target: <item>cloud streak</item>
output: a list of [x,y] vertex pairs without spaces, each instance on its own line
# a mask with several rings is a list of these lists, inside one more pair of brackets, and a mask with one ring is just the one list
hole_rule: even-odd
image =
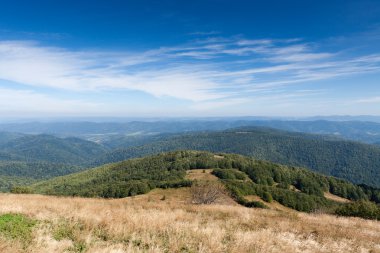
[[[279,90],[281,87],[314,81],[328,80],[358,74],[376,73],[380,71],[380,54],[353,56],[345,55],[340,52],[324,52],[314,45],[306,43],[299,39],[276,40],[270,39],[252,40],[235,37],[231,38],[212,37],[205,39],[198,39],[185,44],[172,47],[164,47],[140,52],[118,51],[120,52],[85,50],[81,51],[45,46],[33,41],[0,41],[0,79],[6,80],[28,86],[32,89],[40,87],[82,93],[121,90],[139,91],[158,98],[174,98],[194,103],[193,108],[217,107],[241,104],[254,99],[257,94],[264,96],[262,92]],[[12,94],[3,90],[8,95],[25,98],[29,96],[36,97],[36,94],[17,92]],[[301,92],[305,97],[310,94]]]

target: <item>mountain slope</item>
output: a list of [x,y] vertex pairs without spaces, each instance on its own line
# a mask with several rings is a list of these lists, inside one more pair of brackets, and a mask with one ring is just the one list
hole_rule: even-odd
[[24,134],[9,132],[0,132],[0,146],[1,146],[12,140],[25,136]]
[[267,160],[278,163],[309,168],[320,173],[346,179],[355,183],[362,183],[374,186],[380,187],[380,150],[377,146],[348,141],[341,140],[323,136],[288,132],[264,128],[245,127],[221,132],[209,132],[185,134],[173,137],[141,146],[115,150],[105,155],[98,158],[93,165],[99,165],[157,153],[178,150],[184,150],[188,149],[214,152],[235,153],[250,156],[259,159]]
[[14,139],[2,145],[0,150],[5,158],[2,160],[15,160],[31,162],[40,161],[55,163],[62,163],[76,165],[84,165],[90,160],[104,153],[107,149],[102,146],[93,142],[87,141],[77,138],[67,138],[63,139],[49,135],[29,135]]
[[65,164],[57,164],[45,162],[35,162],[13,161],[0,161],[0,192],[6,192],[11,191],[13,187],[18,186],[34,183],[40,180],[48,179],[53,177],[65,175],[85,170],[83,167]]
[[72,165],[64,164],[58,164],[43,162],[33,162],[11,161],[4,161],[0,163],[0,176],[23,177],[37,179],[45,179],[73,173],[84,170],[81,167]]
[[93,142],[87,141],[77,138],[60,138],[48,135],[29,135],[14,133],[0,133],[0,191],[9,191],[15,186],[23,185],[52,177],[64,175],[84,170],[87,163],[96,157],[105,153],[107,149],[100,145]]

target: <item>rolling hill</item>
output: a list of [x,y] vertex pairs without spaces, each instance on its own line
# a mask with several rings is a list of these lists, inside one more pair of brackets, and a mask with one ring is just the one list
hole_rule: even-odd
[[118,149],[101,156],[93,162],[93,165],[98,165],[121,161],[136,157],[141,157],[152,154],[177,150],[201,150],[213,152],[236,153],[260,159],[288,165],[305,167],[320,173],[345,179],[358,184],[362,183],[374,186],[380,187],[380,150],[377,146],[348,141],[326,136],[296,133],[265,128],[249,127],[235,129],[217,132],[211,132],[191,133],[179,135],[137,147],[132,147],[125,149]]
[[3,154],[3,160],[15,160],[31,162],[40,161],[56,163],[62,163],[76,165],[84,165],[90,160],[104,153],[107,149],[100,145],[95,143],[77,138],[60,138],[49,135],[27,135],[22,137],[13,139],[1,145],[0,150]]
[[0,133],[0,191],[8,191],[18,185],[24,185],[28,183],[33,183],[39,180],[47,179],[52,177],[64,175],[80,171],[85,169],[87,162],[106,152],[106,148],[98,144],[77,138],[65,138],[65,139],[47,135],[27,135],[12,133]]
[[9,132],[0,132],[0,146],[1,146],[7,143],[8,142],[24,136],[25,136],[24,134]]
[[[193,169],[214,169],[214,173],[226,187],[231,195],[239,204],[250,207],[260,207],[265,208],[265,204],[249,201],[245,196],[256,195],[268,202],[272,199],[287,207],[300,211],[309,212],[320,209],[329,210],[329,212],[337,212],[349,204],[344,204],[325,198],[324,192],[331,193],[343,198],[355,201],[372,201],[380,204],[380,189],[354,185],[346,181],[321,175],[302,168],[290,167],[276,164],[238,155],[228,154],[214,154],[206,152],[192,151],[177,151],[143,158],[139,158],[113,164],[106,165],[85,171],[44,181],[31,186],[31,192],[54,195],[117,198],[137,195],[146,193],[155,188],[174,188],[189,186],[193,183],[185,177],[188,170]],[[370,207],[375,209],[374,215],[367,218],[380,219],[380,211],[373,202],[368,202]]]

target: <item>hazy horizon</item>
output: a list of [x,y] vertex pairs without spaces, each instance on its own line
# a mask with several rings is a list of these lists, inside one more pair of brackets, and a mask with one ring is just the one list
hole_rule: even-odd
[[325,116],[321,115],[317,115],[313,116],[301,117],[292,116],[294,117],[280,116],[228,116],[190,117],[110,117],[80,117],[82,116],[74,117],[20,117],[6,118],[2,117],[0,120],[0,124],[9,124],[48,123],[74,123],[78,122],[103,123],[112,123],[135,122],[162,122],[171,121],[175,122],[186,121],[232,121],[297,121],[320,121],[318,120],[327,121],[359,121],[380,123],[380,115],[329,115]]

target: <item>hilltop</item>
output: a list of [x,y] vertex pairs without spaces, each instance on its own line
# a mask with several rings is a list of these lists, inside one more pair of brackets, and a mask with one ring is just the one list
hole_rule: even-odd
[[[213,173],[226,188],[230,196],[238,203],[245,206],[266,208],[264,202],[250,201],[246,196],[255,195],[270,203],[272,199],[287,207],[300,211],[311,212],[317,210],[345,215],[360,216],[375,219],[380,218],[380,211],[374,203],[380,203],[380,189],[363,186],[358,186],[345,181],[315,173],[305,169],[286,166],[233,154],[218,154],[196,151],[177,151],[105,165],[100,167],[81,172],[55,178],[32,185],[30,190],[35,193],[54,195],[115,198],[122,198],[146,193],[153,189],[160,188],[176,188],[192,186],[193,182],[186,177],[186,171],[193,169],[212,169]],[[349,212],[350,204],[343,204],[325,197],[325,192],[354,201],[365,201],[359,206],[375,211],[367,215],[360,212]]]
[[167,137],[167,138],[143,145],[124,149],[116,149],[96,159],[93,165],[100,165],[158,153],[179,150],[201,150],[213,152],[234,153],[253,157],[255,158],[293,166],[301,166],[326,175],[330,175],[348,180],[354,183],[371,185],[380,188],[380,149],[378,146],[343,140],[328,136],[298,133],[289,132],[265,128],[248,127],[216,132],[201,132],[182,134]]

